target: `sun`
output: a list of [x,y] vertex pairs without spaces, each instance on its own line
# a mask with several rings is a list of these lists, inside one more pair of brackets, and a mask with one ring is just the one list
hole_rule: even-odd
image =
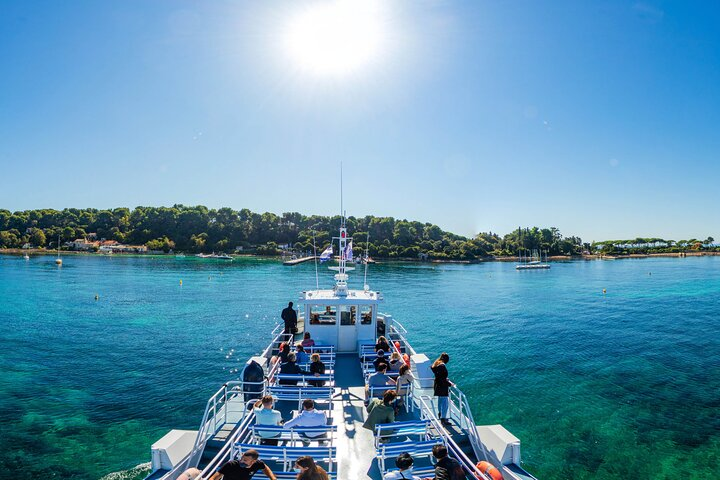
[[289,21],[285,36],[285,46],[290,58],[300,70],[319,76],[342,76],[356,72],[375,62],[380,54],[384,34],[381,19],[381,3],[369,0],[335,0],[328,2],[317,3],[302,11]]

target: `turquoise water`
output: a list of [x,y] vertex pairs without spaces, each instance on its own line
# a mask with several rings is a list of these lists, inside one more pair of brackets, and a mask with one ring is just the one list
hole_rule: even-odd
[[[515,271],[512,264],[448,265],[388,264],[371,266],[369,284],[385,294],[385,310],[405,324],[414,347],[432,357],[446,350],[451,356],[450,375],[470,397],[478,424],[501,423],[521,439],[525,467],[542,479],[668,478],[705,479],[719,478],[720,450],[720,257],[555,263],[550,271]],[[197,428],[207,398],[242,365],[247,356],[262,350],[285,302],[315,283],[313,264],[287,268],[274,261],[246,259],[228,264],[194,259],[68,256],[62,268],[55,267],[52,257],[23,258],[0,255],[0,465],[5,475],[29,478],[140,479],[147,471],[150,444],[172,428]],[[320,282],[329,285],[331,277],[325,272]]]

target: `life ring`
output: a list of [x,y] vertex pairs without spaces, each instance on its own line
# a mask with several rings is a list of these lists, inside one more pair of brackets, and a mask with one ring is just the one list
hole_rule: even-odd
[[394,344],[395,347],[399,352],[401,345],[399,341],[395,341]]
[[[503,480],[503,476],[501,472],[495,467],[487,461],[481,461],[476,464],[476,468],[481,472],[489,476],[494,480]],[[482,478],[476,475],[476,478]]]
[[410,366],[410,359],[408,355],[407,354],[403,354],[403,360],[406,365]]

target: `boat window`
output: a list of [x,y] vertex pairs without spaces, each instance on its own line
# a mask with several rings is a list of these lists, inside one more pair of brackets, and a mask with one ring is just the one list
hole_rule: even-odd
[[336,307],[333,307],[325,305],[311,305],[310,324],[319,325],[332,325],[336,324]]
[[343,305],[339,307],[340,309],[340,313],[341,325],[355,325],[355,317],[357,309],[356,306],[351,306]]
[[371,324],[372,322],[373,307],[371,306],[361,306],[360,308],[360,312],[361,324],[366,325]]

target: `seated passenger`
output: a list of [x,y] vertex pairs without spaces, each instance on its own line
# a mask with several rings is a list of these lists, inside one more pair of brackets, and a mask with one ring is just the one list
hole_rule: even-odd
[[[255,425],[279,426],[282,421],[281,413],[277,410],[273,410],[273,396],[267,395],[258,400],[254,405],[254,413],[256,418]],[[258,434],[261,438],[261,444],[274,445],[278,445],[278,440],[274,438],[279,436],[279,433],[269,432],[260,430]]]
[[[282,374],[309,375],[311,373],[306,371],[299,367],[296,363],[296,357],[295,353],[289,353],[287,357],[287,362],[280,365],[279,373]],[[294,379],[280,379],[279,382],[280,385],[297,385],[298,380]]]
[[315,346],[315,342],[311,337],[311,335],[309,331],[305,331],[304,334],[303,338],[302,343],[301,343],[303,347],[310,347]]
[[386,352],[388,352],[391,350],[391,346],[389,344],[387,340],[384,336],[380,336],[375,346],[375,351],[382,350]]
[[[311,362],[309,366],[310,373],[316,376],[320,375],[324,375],[326,371],[325,365],[320,359],[320,355],[317,353],[313,353],[311,356]],[[324,380],[311,380],[308,382],[311,386],[315,386],[319,387],[324,386],[325,382]]]
[[276,477],[267,465],[259,459],[259,455],[257,451],[253,449],[249,449],[242,454],[238,460],[230,460],[220,467],[210,478],[210,480],[217,480],[221,479],[228,480],[242,480],[252,478],[257,471],[262,470],[265,475],[272,480],[276,480]]
[[299,364],[304,365],[308,363],[309,359],[309,355],[306,353],[302,344],[298,344],[297,346],[296,344],[296,353],[295,351],[296,358],[296,362]]
[[410,386],[415,380],[409,366],[404,363],[400,368],[398,377],[396,381],[397,387],[397,391],[398,395],[403,395],[407,394]]
[[367,407],[368,417],[362,427],[366,428],[370,430],[374,430],[377,424],[392,423],[395,421],[395,413],[393,405],[396,398],[396,392],[393,390],[388,390],[383,394],[383,398],[381,399],[376,398],[371,400]]
[[412,474],[412,467],[414,463],[412,456],[406,452],[399,454],[395,461],[395,464],[400,470],[387,473],[383,478],[383,480],[422,480],[421,478]]
[[[298,415],[284,424],[284,428],[297,427],[327,426],[327,417],[325,412],[316,410],[314,401],[311,399],[306,399],[302,401],[303,410]],[[325,435],[323,432],[310,435],[303,435],[309,438],[317,438]]]
[[286,342],[282,342],[279,347],[279,352],[278,356],[280,360],[281,363],[286,363],[288,355],[291,353],[289,344]]
[[378,350],[377,353],[377,357],[373,360],[373,364],[376,372],[379,371],[379,366],[382,364],[386,364],[384,365],[389,366],[389,362],[387,360],[385,356],[385,351],[383,350]]
[[449,457],[446,446],[442,444],[433,446],[432,452],[437,462],[435,466],[435,479],[445,479],[466,478],[462,467],[458,461],[453,458]]
[[394,372],[398,372],[400,370],[401,366],[405,364],[402,360],[399,353],[395,351],[391,354],[389,364],[389,370]]
[[384,387],[388,385],[393,385],[396,383],[394,379],[386,375],[387,365],[385,364],[380,364],[380,370],[369,376],[366,389],[366,398],[370,398],[370,387]]
[[326,471],[321,467],[317,465],[312,457],[308,456],[302,456],[297,459],[295,463],[294,469],[297,473],[296,480],[328,480],[329,477]]

